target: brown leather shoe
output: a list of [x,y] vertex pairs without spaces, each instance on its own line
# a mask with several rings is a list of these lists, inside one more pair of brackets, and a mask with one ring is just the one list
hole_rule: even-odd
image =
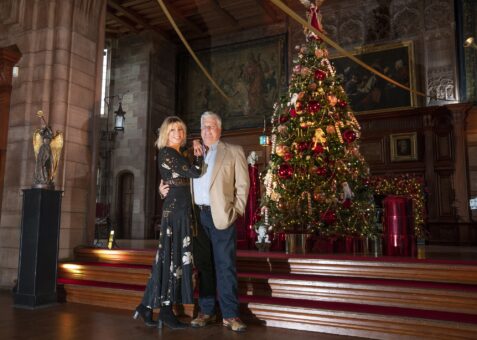
[[190,325],[193,327],[197,328],[200,327],[204,327],[208,324],[214,323],[216,320],[216,315],[210,315],[199,313],[197,317],[191,321]]
[[242,332],[246,330],[247,326],[237,317],[233,318],[223,319],[223,325],[233,331],[240,332]]

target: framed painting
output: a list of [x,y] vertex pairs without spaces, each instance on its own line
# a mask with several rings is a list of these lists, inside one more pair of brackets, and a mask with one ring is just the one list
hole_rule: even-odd
[[394,134],[390,135],[390,146],[391,160],[392,162],[407,161],[417,160],[417,132],[411,133],[404,133]]
[[273,105],[287,85],[286,35],[279,35],[274,37],[232,45],[223,46],[196,52],[199,58],[214,79],[229,98],[229,101],[221,95],[204,75],[193,60],[187,53],[179,56],[179,90],[177,106],[179,114],[183,117],[190,130],[194,132],[200,130],[200,115],[205,111],[213,111],[221,115],[223,122],[223,130],[263,127],[264,116],[269,117],[273,111]]
[[[382,112],[407,108],[415,106],[417,96],[413,93],[398,87],[360,66],[350,59],[345,57],[338,57],[336,58],[331,58],[336,70],[336,73],[348,97],[348,99],[353,111],[360,113],[366,113],[380,111]],[[366,46],[354,51],[353,55],[390,78],[412,89],[415,89],[416,83],[414,74],[413,43],[409,41],[377,46]]]

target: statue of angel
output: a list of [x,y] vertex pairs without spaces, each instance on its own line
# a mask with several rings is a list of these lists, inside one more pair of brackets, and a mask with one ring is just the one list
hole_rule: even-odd
[[[308,23],[319,31],[324,33],[322,22],[322,16],[320,12],[320,9],[323,4],[325,0],[316,0],[312,1],[308,0],[300,0],[307,10],[307,15]],[[318,38],[315,33],[311,32],[305,27],[305,34],[307,37]]]
[[57,168],[59,162],[60,156],[64,141],[63,138],[63,133],[58,131],[54,135],[50,126],[45,122],[43,111],[38,111],[37,116],[43,121],[44,126],[40,128],[37,128],[33,134],[33,144],[36,162],[35,163],[35,168],[33,182],[33,187],[40,188],[46,188],[50,189],[54,188],[54,178],[56,174]]

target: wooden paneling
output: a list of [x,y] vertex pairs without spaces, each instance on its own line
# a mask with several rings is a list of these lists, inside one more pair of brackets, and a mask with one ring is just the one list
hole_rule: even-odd
[[361,143],[360,151],[368,163],[369,164],[378,167],[386,164],[386,158],[388,158],[388,153],[386,149],[386,145],[385,141],[383,137],[379,138],[371,138],[367,139]]
[[439,216],[441,220],[447,218],[451,218],[455,216],[453,208],[454,202],[454,198],[452,186],[452,173],[446,172],[437,173],[439,198]]
[[[361,151],[370,166],[371,174],[376,175],[389,175],[412,174],[425,177],[425,186],[429,194],[426,201],[427,205],[427,230],[432,234],[429,239],[436,243],[460,243],[477,242],[477,239],[462,239],[463,234],[472,237],[473,233],[463,233],[467,230],[468,219],[466,215],[468,200],[461,197],[467,195],[462,191],[468,187],[477,193],[477,185],[468,179],[476,176],[460,171],[456,173],[456,169],[467,169],[467,154],[465,149],[456,147],[457,141],[461,142],[465,132],[461,127],[470,106],[462,104],[445,106],[429,107],[390,112],[385,112],[366,115],[357,115],[362,127],[362,136]],[[414,161],[391,162],[389,148],[390,135],[397,133],[410,133],[417,132],[418,150],[418,159]],[[378,140],[385,140],[383,152],[379,154]],[[472,156],[469,148],[469,164],[477,164],[476,157]]]

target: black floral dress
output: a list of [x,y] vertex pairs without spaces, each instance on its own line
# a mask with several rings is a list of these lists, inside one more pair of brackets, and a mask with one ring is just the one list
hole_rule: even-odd
[[158,156],[158,166],[163,181],[169,185],[170,189],[163,203],[161,230],[158,248],[151,272],[151,276],[147,283],[142,302],[147,307],[154,308],[170,304],[193,304],[193,296],[192,273],[193,268],[192,247],[192,207],[190,187],[190,178],[196,178],[201,175],[202,157],[194,157],[194,162],[191,166],[187,158],[174,149],[168,147],[160,148]]

